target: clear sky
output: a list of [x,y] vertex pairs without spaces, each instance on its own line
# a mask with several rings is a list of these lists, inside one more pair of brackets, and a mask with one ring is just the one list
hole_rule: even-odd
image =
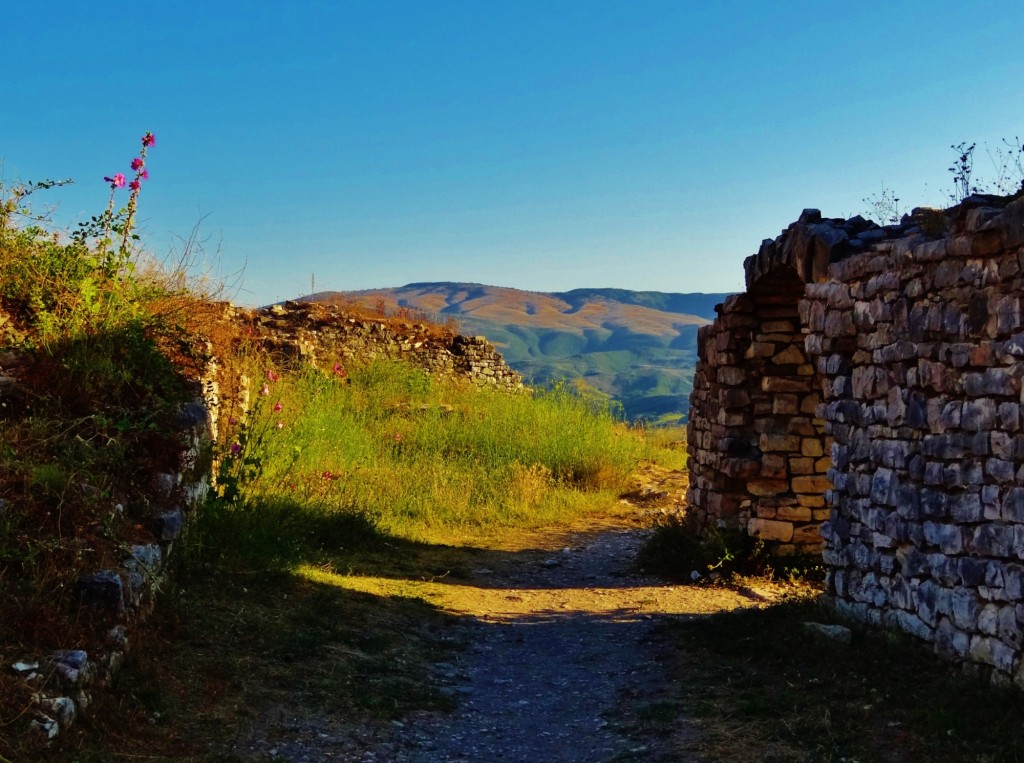
[[989,170],[983,144],[1024,134],[1024,17],[1019,0],[850,2],[589,0],[374,0],[134,3],[52,0],[6,4],[0,15],[0,151],[7,180],[74,177],[75,185],[40,198],[59,205],[54,218],[63,225],[101,211],[107,201],[103,175],[125,171],[145,130],[157,136],[139,206],[146,246],[162,255],[200,219],[224,274],[246,267],[238,303],[260,304],[308,293],[312,272],[318,289],[362,289],[429,280],[471,281],[542,291],[589,287],[712,292],[742,288],[741,261],[810,206],[831,217],[864,213],[864,198],[890,187],[909,205],[944,203],[954,142],[977,141],[977,171]]

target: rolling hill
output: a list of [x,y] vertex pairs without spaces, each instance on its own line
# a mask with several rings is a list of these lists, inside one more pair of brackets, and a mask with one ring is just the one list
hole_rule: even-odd
[[691,294],[588,288],[556,293],[544,293],[467,283],[435,282],[361,291],[319,292],[300,299],[345,304],[355,303],[372,310],[383,308],[391,312],[403,309],[424,314],[434,321],[454,320],[463,334],[484,335],[505,355],[507,362],[533,384],[544,385],[560,380],[579,380],[622,403],[626,418],[652,421],[685,417],[695,361],[697,328],[714,318],[714,306],[725,298],[725,294]]

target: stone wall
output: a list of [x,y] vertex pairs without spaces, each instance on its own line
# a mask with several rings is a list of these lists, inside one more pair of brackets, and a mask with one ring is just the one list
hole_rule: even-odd
[[506,365],[504,359],[484,337],[471,337],[459,335],[437,326],[395,319],[372,319],[331,305],[306,302],[284,302],[255,312],[230,308],[228,313],[235,319],[248,323],[268,351],[290,357],[297,357],[314,364],[365,362],[383,358],[402,360],[431,373],[466,379],[477,385],[516,390],[524,390],[521,376]]
[[830,595],[842,611],[875,624],[897,627],[930,643],[936,651],[1000,682],[1024,683],[1024,426],[1022,416],[1024,361],[1024,200],[974,195],[950,210],[916,210],[899,225],[881,228],[861,219],[823,221],[813,209],[746,261],[747,292],[725,301],[714,324],[701,330],[690,421],[691,507],[705,522],[737,527],[765,539],[779,553],[823,551]]
[[209,486],[210,431],[205,400],[198,398],[182,406],[174,420],[173,442],[177,442],[177,453],[164,460],[165,471],[156,472],[135,498],[136,505],[115,504],[114,513],[139,519],[137,535],[145,541],[121,542],[121,563],[79,576],[70,592],[78,609],[82,632],[66,634],[73,647],[44,653],[27,653],[8,667],[32,689],[32,705],[25,714],[29,733],[40,746],[47,746],[88,712],[95,691],[104,689],[118,672],[134,639],[133,629],[152,612],[156,593],[165,578],[167,557],[184,530],[187,516],[206,496]]

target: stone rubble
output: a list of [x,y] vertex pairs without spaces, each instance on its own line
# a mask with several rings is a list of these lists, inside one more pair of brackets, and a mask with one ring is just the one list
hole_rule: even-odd
[[525,389],[520,375],[507,366],[501,354],[482,336],[468,337],[421,323],[369,318],[329,304],[288,301],[253,312],[229,307],[229,315],[252,326],[262,345],[274,355],[302,359],[308,363],[328,367],[334,362],[363,364],[378,359],[402,360],[433,374],[467,379],[477,385],[519,390]]

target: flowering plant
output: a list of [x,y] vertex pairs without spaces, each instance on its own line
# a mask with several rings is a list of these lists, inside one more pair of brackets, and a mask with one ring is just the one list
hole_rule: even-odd
[[[148,131],[141,139],[141,149],[138,156],[132,159],[129,166],[134,174],[130,182],[124,173],[116,172],[103,178],[110,188],[107,208],[101,215],[92,217],[89,222],[81,223],[73,238],[83,244],[94,240],[102,265],[108,276],[115,277],[123,270],[131,270],[130,259],[131,255],[130,242],[139,239],[133,232],[139,196],[143,182],[149,178],[146,157],[149,148],[155,145],[155,136]],[[115,212],[115,202],[118,191],[127,186],[131,193],[126,205]],[[120,242],[116,251],[111,247],[113,235],[120,236]]]

